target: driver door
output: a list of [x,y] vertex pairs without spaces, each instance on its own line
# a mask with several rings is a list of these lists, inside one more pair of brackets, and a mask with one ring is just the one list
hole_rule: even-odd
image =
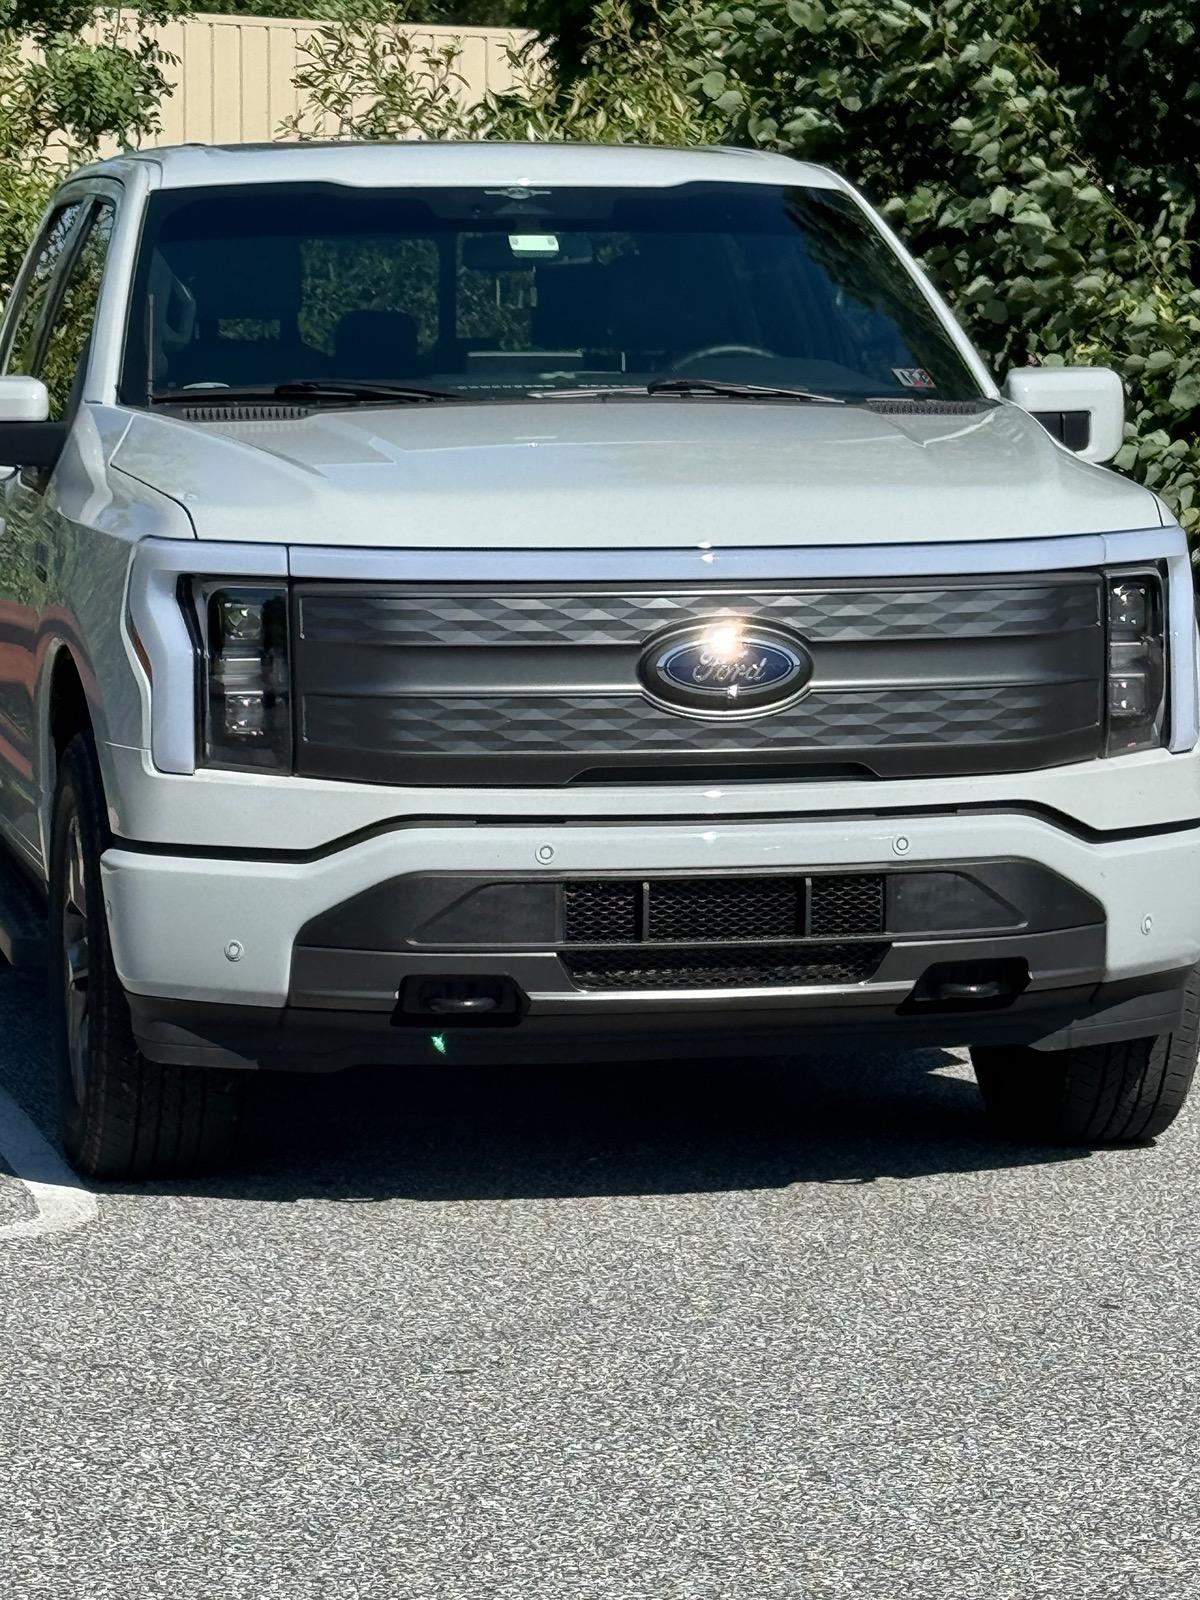
[[[0,467],[0,826],[11,839],[18,815],[26,808],[33,782],[28,708],[32,705],[31,671],[40,599],[28,559],[28,487],[18,470]],[[10,301],[0,340],[0,369],[5,373],[32,375],[58,270],[73,241],[86,207],[83,199],[61,203],[52,212],[25,263]]]
[[[40,618],[55,577],[55,553],[63,544],[54,474],[26,468],[8,475],[0,490],[0,824],[13,843],[35,856],[37,836],[34,714]],[[70,421],[79,403],[102,272],[115,213],[112,199],[96,196],[70,202],[53,216],[14,317],[13,335],[5,355],[5,371],[40,377],[48,388],[50,420]]]

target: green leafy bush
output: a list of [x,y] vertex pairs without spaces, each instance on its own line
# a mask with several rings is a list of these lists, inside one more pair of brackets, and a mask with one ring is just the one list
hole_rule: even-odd
[[1195,196],[1143,168],[1140,179],[1104,167],[1085,137],[1098,95],[1067,83],[1042,50],[1040,7],[997,0],[951,0],[926,10],[901,0],[760,0],[752,7],[692,6],[687,12],[694,92],[705,97],[727,122],[727,136],[833,164],[866,189],[899,229],[956,308],[997,371],[1018,364],[1076,362],[1113,365],[1125,378],[1131,406],[1127,441],[1116,463],[1164,495],[1187,528],[1199,529],[1200,294],[1189,272]]
[[174,0],[152,0],[134,17],[102,12],[97,42],[83,36],[96,14],[93,5],[74,0],[0,0],[0,295],[7,295],[50,191],[62,173],[95,155],[105,139],[121,141],[155,133],[159,126],[157,108],[166,87],[163,69],[169,63],[149,27],[175,11]]
[[1193,0],[1061,0],[1042,6],[1037,25],[1039,45],[1072,96],[1084,144],[1107,177],[1124,208],[1147,230],[1154,231],[1165,206],[1182,237],[1200,240],[1200,9]]
[[[557,68],[566,75],[578,75],[583,71],[586,58],[595,41],[597,10],[596,0],[524,0],[519,8],[521,25],[535,29],[550,45]],[[654,30],[658,16],[655,0],[625,0],[627,24],[631,30],[643,34]]]
[[[426,25],[478,27],[523,27],[529,25],[520,14],[522,8],[517,0],[429,0],[420,7],[420,21]],[[195,9],[214,14],[269,17],[300,17],[319,20],[331,10],[325,0],[201,0]],[[342,10],[346,7],[338,0]]]
[[536,41],[508,53],[516,84],[513,90],[471,103],[463,97],[467,82],[457,69],[461,51],[453,44],[434,47],[415,41],[410,31],[425,13],[419,0],[325,0],[342,14],[314,32],[295,80],[304,97],[302,113],[283,124],[282,133],[302,137],[556,140],[686,145],[717,138],[723,125],[703,98],[692,93],[680,57],[664,47],[660,33],[636,31],[624,0],[602,0],[588,27],[585,71],[567,70]]

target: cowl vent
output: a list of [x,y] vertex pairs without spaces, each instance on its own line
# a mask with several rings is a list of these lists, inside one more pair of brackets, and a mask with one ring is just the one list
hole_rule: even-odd
[[865,403],[870,410],[887,415],[923,415],[938,416],[961,415],[976,415],[994,408],[996,402],[983,398],[972,400],[946,400],[934,398],[919,398],[897,397],[869,399]]
[[303,419],[311,415],[313,408],[289,403],[254,402],[230,403],[190,404],[171,408],[172,413],[187,421],[212,423],[285,422]]

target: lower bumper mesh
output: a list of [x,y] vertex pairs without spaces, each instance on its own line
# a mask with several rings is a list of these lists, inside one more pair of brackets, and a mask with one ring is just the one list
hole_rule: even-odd
[[719,989],[845,985],[867,981],[875,972],[890,948],[886,942],[846,944],[776,945],[725,947],[695,947],[679,950],[577,950],[560,957],[574,985],[585,990],[618,990]]
[[734,943],[755,945],[817,936],[830,941],[884,933],[884,878],[877,873],[769,876],[741,875],[635,880],[576,880],[563,884],[564,939],[569,944],[588,946],[649,943],[703,946]]

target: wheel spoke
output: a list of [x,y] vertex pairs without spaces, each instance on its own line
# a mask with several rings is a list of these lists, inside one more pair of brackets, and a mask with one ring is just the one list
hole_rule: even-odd
[[89,948],[86,932],[67,947],[66,956],[69,982],[72,988],[86,990],[89,970]]
[[72,1084],[76,1098],[81,1104],[85,1094],[90,1063],[89,1002],[90,949],[85,855],[80,822],[77,815],[70,818],[68,830],[62,906],[63,974],[67,1047]]
[[72,819],[69,841],[68,906],[86,920],[87,910],[86,880],[83,858],[83,852],[77,819]]

